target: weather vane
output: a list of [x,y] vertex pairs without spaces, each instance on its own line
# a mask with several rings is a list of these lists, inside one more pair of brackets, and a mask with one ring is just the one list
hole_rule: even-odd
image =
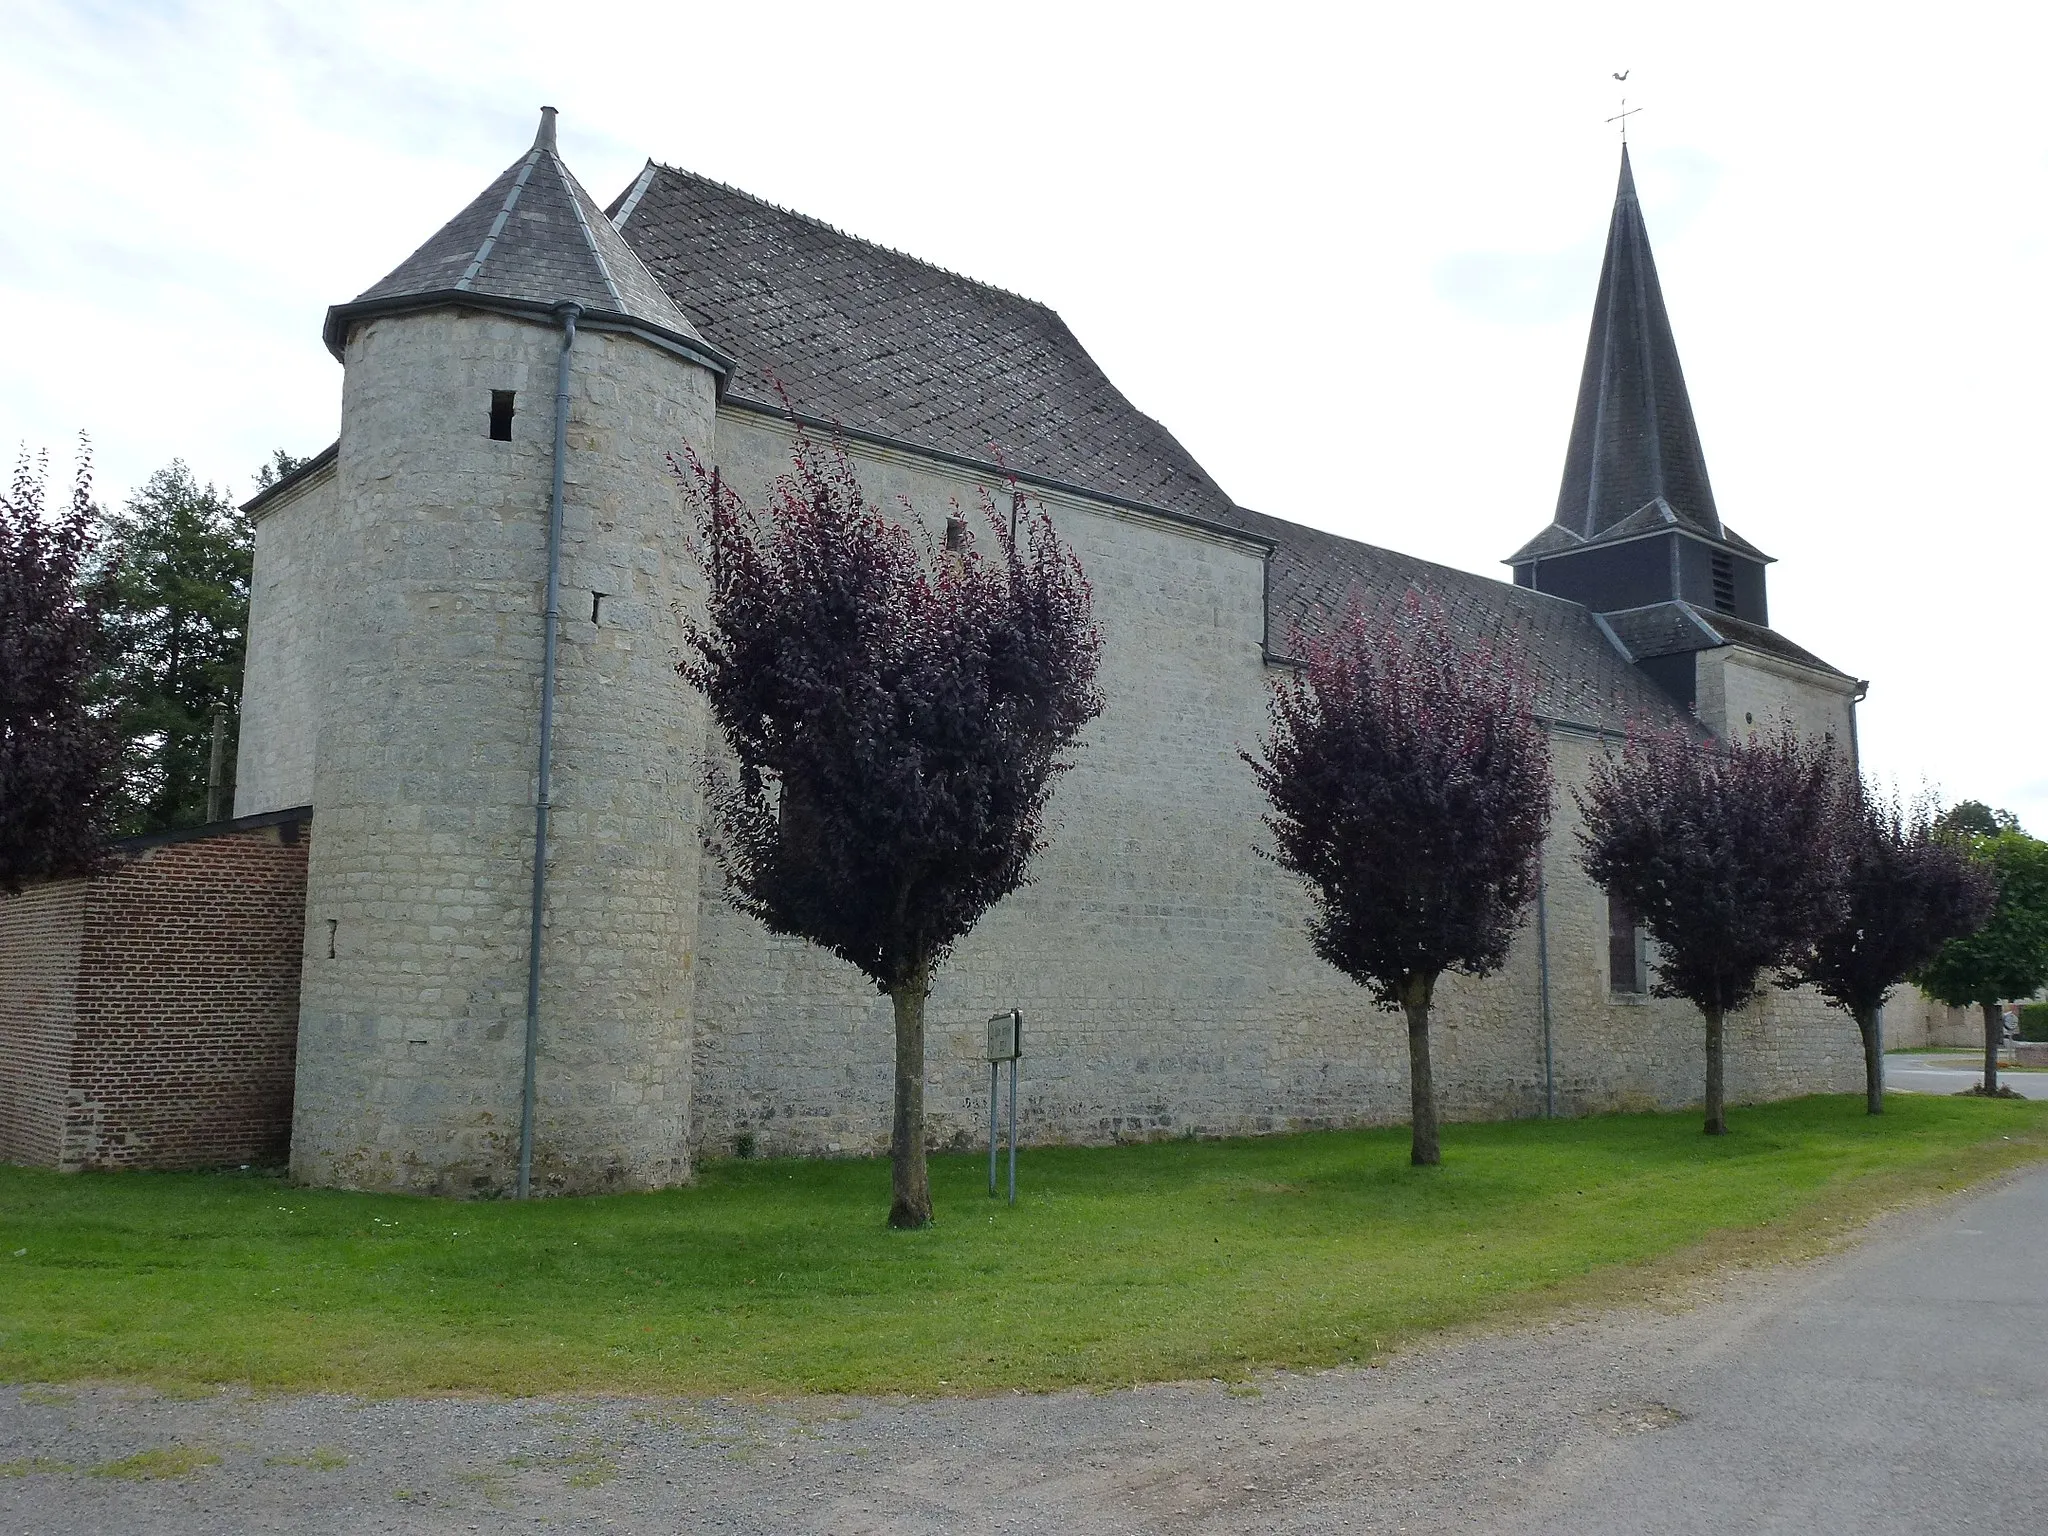
[[[1642,110],[1640,107],[1633,109],[1628,108],[1625,94],[1621,100],[1621,112],[1605,121],[1619,124],[1622,144],[1626,147],[1627,119]],[[1625,82],[1631,70],[1613,73],[1612,78],[1618,82]]]

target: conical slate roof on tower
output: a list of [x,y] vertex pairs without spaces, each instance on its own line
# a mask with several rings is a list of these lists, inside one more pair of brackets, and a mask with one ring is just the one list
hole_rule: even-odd
[[544,107],[535,143],[456,216],[392,272],[354,300],[329,310],[324,336],[331,351],[341,357],[350,321],[375,314],[458,302],[544,316],[571,302],[583,310],[583,324],[630,328],[675,345],[724,372],[727,359],[709,346],[563,163],[556,148],[555,108]]
[[1626,146],[1597,293],[1577,405],[1554,522],[1513,560],[1674,524],[1748,551],[1741,540],[1731,540],[1720,521],[1633,179]]

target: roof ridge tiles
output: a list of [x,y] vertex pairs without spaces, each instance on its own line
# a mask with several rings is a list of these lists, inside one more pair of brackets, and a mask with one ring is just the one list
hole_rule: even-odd
[[[968,275],[938,263],[834,225],[828,221],[774,201],[711,176],[650,158],[647,165],[660,172],[686,177],[815,228],[842,240],[873,250],[929,272],[937,273],[974,289],[992,293],[1056,314],[1052,306],[1043,300]],[[638,182],[619,198],[615,227],[622,228],[646,189]]]
[[630,311],[581,205],[576,186],[559,154],[550,152],[564,193],[567,198],[586,245],[617,311],[623,314]]

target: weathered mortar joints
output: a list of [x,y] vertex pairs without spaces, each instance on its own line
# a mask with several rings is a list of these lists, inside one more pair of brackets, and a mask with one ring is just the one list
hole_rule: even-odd
[[[541,959],[534,1186],[539,1193],[663,1187],[745,1135],[765,1154],[876,1152],[888,1135],[889,1006],[846,965],[764,931],[726,903],[699,833],[705,714],[671,666],[700,591],[668,456],[687,447],[750,497],[789,462],[790,414],[839,426],[870,499],[939,525],[1009,475],[1049,508],[1097,593],[1107,705],[1053,801],[1054,834],[1032,885],[998,907],[956,952],[931,999],[928,1115],[942,1145],[979,1134],[982,1026],[993,1008],[1022,1007],[1035,1021],[1023,1133],[1044,1142],[1400,1121],[1408,1099],[1401,1029],[1311,954],[1300,890],[1258,857],[1259,792],[1235,753],[1259,734],[1277,638],[1356,597],[1378,610],[1419,589],[1475,638],[1511,636],[1532,659],[1562,788],[1633,720],[1739,731],[1780,717],[1851,743],[1858,684],[1767,629],[1761,559],[1675,478],[1604,527],[1560,521],[1517,559],[1518,587],[1430,565],[1237,507],[1160,425],[1130,407],[1051,311],[653,163],[605,212],[562,165],[550,112],[533,147],[391,276],[329,315],[326,338],[345,368],[339,444],[251,505],[259,523],[237,812],[311,803],[319,821],[308,873],[293,1172],[312,1183],[483,1195],[515,1185],[538,750],[558,305],[580,306],[565,439],[558,706]],[[1573,863],[1569,797],[1562,792],[1544,863],[1547,988],[1529,927],[1496,978],[1447,978],[1437,995],[1439,1094],[1450,1117],[1684,1104],[1697,1097],[1699,1046],[1689,1009],[1616,987],[1607,904]],[[1731,1098],[1855,1088],[1855,1033],[1808,994],[1781,994],[1730,1021]],[[1609,422],[1654,409],[1664,440],[1697,442],[1654,283],[1606,284],[1588,362]],[[1624,486],[1637,446],[1594,425],[1586,452]],[[1608,259],[1648,263],[1629,186]]]

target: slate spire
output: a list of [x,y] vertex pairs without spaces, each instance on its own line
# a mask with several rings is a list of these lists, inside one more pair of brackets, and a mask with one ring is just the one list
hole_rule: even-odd
[[566,302],[581,307],[584,326],[632,329],[693,354],[723,374],[728,360],[707,344],[561,160],[556,146],[556,109],[544,106],[534,143],[465,208],[385,278],[348,303],[330,309],[324,333],[330,350],[341,357],[350,321],[372,314],[461,303],[545,318]]
[[1579,539],[1595,541],[1660,498],[1678,521],[1718,539],[1723,535],[1633,179],[1625,144],[1555,523]]

